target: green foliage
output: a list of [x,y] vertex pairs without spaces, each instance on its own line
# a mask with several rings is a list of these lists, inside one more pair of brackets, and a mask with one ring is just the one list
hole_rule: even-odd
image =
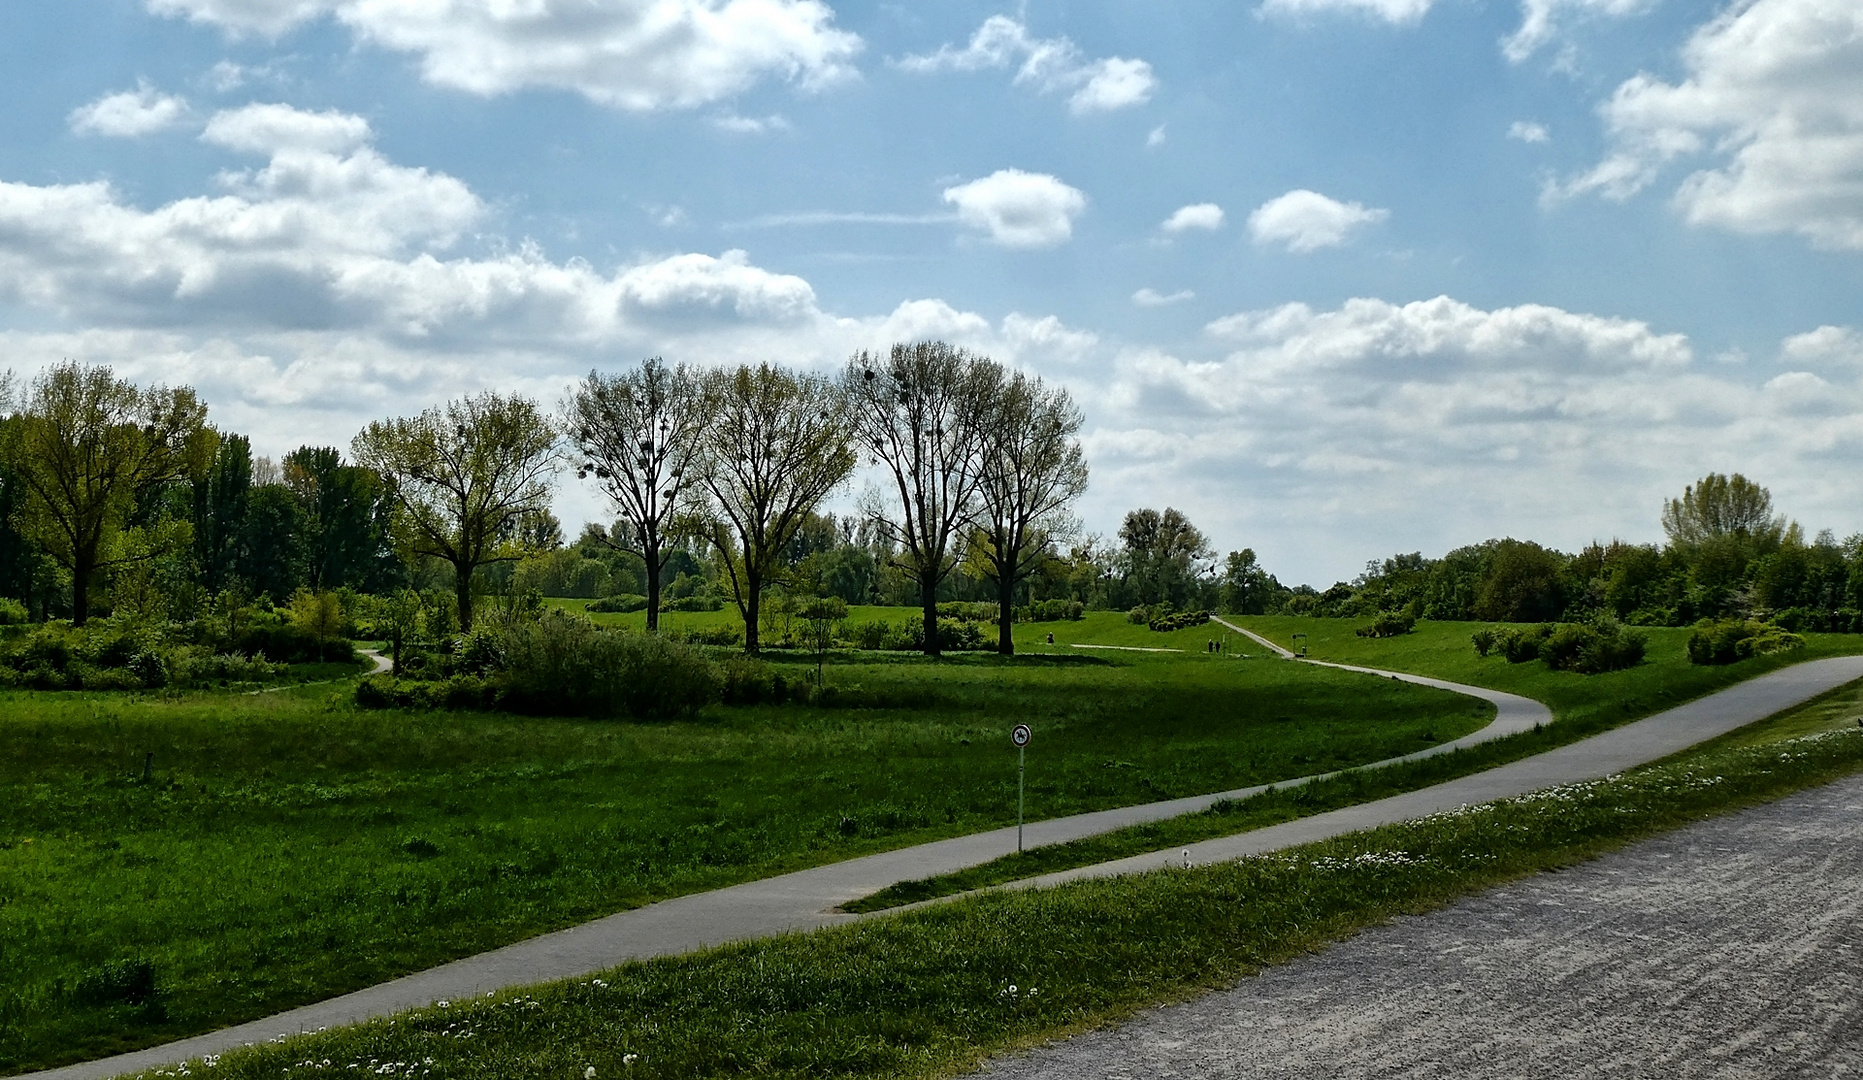
[[1549,668],[1590,675],[1633,667],[1642,662],[1647,649],[1647,635],[1624,627],[1612,619],[1588,624],[1561,624],[1539,643],[1539,657]]
[[1017,622],[1034,622],[1077,621],[1084,617],[1084,606],[1079,600],[1051,599],[1036,602],[1015,608],[1015,617]]
[[1203,610],[1161,614],[1147,622],[1150,630],[1157,632],[1171,632],[1207,624],[1210,620],[1211,613]]
[[30,615],[25,605],[17,600],[0,596],[0,626],[23,625],[29,621]]
[[1690,662],[1701,665],[1725,665],[1759,656],[1772,655],[1804,648],[1805,638],[1778,627],[1751,620],[1702,620],[1689,638],[1687,649]]
[[724,599],[715,595],[697,594],[663,601],[661,611],[696,612],[712,612],[722,610],[725,605]]
[[[1356,636],[1377,639],[1401,636],[1412,632],[1417,621],[1415,617],[1403,613],[1386,611],[1378,613],[1372,624],[1355,630]],[[1481,655],[1486,655],[1485,648]]]
[[650,602],[645,595],[625,593],[605,597],[587,604],[584,609],[592,613],[628,613],[645,610]]

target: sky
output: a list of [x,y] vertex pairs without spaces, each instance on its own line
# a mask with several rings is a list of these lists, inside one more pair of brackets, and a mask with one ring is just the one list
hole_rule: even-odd
[[[833,373],[857,350],[944,338],[1066,387],[1082,408],[1092,484],[1079,509],[1085,531],[1111,536],[1131,508],[1177,506],[1223,551],[1251,547],[1282,581],[1327,585],[1384,556],[1515,535],[1572,551],[1593,540],[1658,541],[1660,503],[1709,471],[1746,473],[1811,532],[1863,533],[1863,5],[1851,0],[1214,0],[915,4],[774,0],[15,0],[0,18],[0,363],[25,377],[64,358],[109,365],[136,382],[194,385],[216,423],[274,457],[305,443],[345,447],[363,424],[490,388],[557,404],[577,377],[655,356],[701,366],[764,361]],[[609,511],[566,472],[556,508],[570,530]]]

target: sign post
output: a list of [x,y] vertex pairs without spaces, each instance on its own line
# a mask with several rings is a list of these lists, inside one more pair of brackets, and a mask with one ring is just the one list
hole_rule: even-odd
[[1025,751],[1032,737],[1032,732],[1028,724],[1017,724],[1012,731],[1011,738],[1018,751],[1018,855],[1023,851],[1023,830],[1025,801],[1024,794]]

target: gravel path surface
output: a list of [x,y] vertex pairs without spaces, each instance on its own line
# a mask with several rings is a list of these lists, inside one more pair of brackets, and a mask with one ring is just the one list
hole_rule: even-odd
[[1427,916],[1406,918],[1186,1004],[1149,1011],[1129,1023],[997,1062],[984,1071],[989,1080],[1248,1078],[1805,1077],[1863,1076],[1863,778],[1850,778],[1779,802],[1692,826],[1564,872],[1541,875],[1482,894]]

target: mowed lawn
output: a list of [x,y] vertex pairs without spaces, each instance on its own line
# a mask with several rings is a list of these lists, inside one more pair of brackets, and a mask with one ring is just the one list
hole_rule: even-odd
[[1780,667],[1822,657],[1863,653],[1863,634],[1805,634],[1805,648],[1728,665],[1692,665],[1685,651],[1691,628],[1638,628],[1649,636],[1646,659],[1633,669],[1590,675],[1553,671],[1537,660],[1513,665],[1498,655],[1479,656],[1472,645],[1471,634],[1485,626],[1504,630],[1508,624],[1419,621],[1413,633],[1385,640],[1356,637],[1356,629],[1370,624],[1371,619],[1324,619],[1300,617],[1228,616],[1229,620],[1286,647],[1298,644],[1292,635],[1302,633],[1311,658],[1432,676],[1530,697],[1548,704],[1558,721],[1571,723],[1567,734],[1600,730],[1651,714]]
[[[0,1071],[12,1072],[109,1053],[246,1020],[625,907],[890,847],[1012,822],[1016,769],[1007,729],[1026,720],[1037,730],[1028,760],[1030,817],[1038,818],[1243,786],[1385,758],[1458,736],[1487,721],[1489,707],[1456,695],[1303,665],[1207,656],[1205,628],[1160,635],[1100,614],[1083,622],[1019,627],[1027,656],[965,655],[932,662],[906,654],[832,653],[826,679],[864,707],[715,707],[681,722],[543,720],[492,714],[356,710],[348,682],[252,696],[224,694],[0,694]],[[1072,651],[1067,641],[1183,648],[1178,654]],[[797,679],[812,673],[813,657],[772,660]]]

